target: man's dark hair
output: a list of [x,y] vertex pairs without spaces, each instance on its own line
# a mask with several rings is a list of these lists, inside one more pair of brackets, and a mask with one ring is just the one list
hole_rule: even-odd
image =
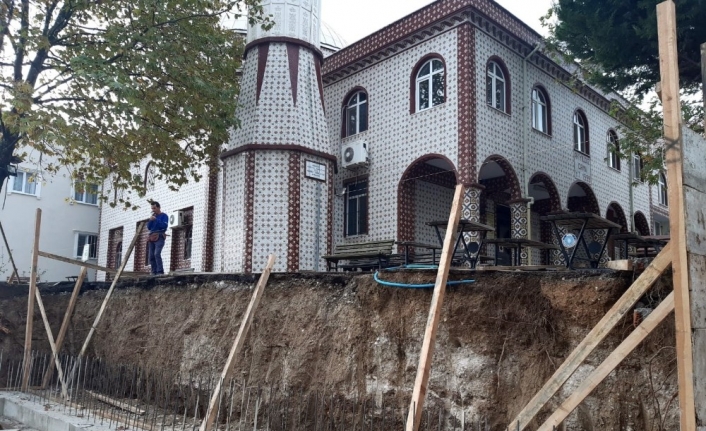
[[160,204],[158,203],[160,202],[155,201],[151,201],[151,205],[154,206],[158,207],[156,208],[161,208]]

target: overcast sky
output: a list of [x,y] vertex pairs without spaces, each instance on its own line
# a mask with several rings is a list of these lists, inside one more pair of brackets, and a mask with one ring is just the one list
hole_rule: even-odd
[[[322,7],[323,20],[333,28],[347,43],[352,43],[433,2],[432,0],[322,0]],[[539,18],[547,13],[553,0],[497,0],[498,3],[540,33],[545,34],[545,30],[540,26]]]

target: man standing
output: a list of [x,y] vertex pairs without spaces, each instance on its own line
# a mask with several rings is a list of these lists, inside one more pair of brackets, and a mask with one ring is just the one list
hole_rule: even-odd
[[148,245],[148,256],[151,268],[152,275],[159,275],[164,274],[163,264],[161,256],[161,253],[165,243],[165,235],[168,225],[168,217],[165,213],[161,212],[161,208],[159,203],[155,201],[151,201],[152,215],[147,224],[147,229],[149,230]]

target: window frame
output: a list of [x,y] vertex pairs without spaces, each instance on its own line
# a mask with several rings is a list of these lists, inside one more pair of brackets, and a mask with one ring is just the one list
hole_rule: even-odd
[[[344,182],[345,191],[344,212],[344,237],[355,237],[369,234],[369,201],[369,182],[368,178],[359,178],[351,181]],[[350,205],[352,200],[352,195],[351,186],[362,185],[362,193],[355,196],[357,204],[356,218],[357,220],[355,232],[349,232],[349,223],[351,215],[351,209]],[[360,206],[361,200],[364,204],[364,213],[361,214]]]
[[668,189],[667,181],[666,177],[663,172],[659,172],[658,179],[658,201],[660,205],[667,207],[669,206]]
[[183,236],[184,244],[183,257],[182,255],[184,261],[190,261],[192,257],[193,241],[193,224],[189,225],[185,225],[183,228]]
[[[547,90],[541,85],[537,84],[533,86],[531,94],[531,123],[533,130],[551,136],[552,132],[551,127],[551,102]],[[536,106],[544,106],[544,125],[547,130],[542,130],[536,127]],[[538,103],[534,97],[535,93],[541,95],[544,99],[544,104]]]
[[[98,254],[98,233],[80,231],[76,231],[74,237],[74,255],[78,260],[82,260],[83,247],[79,247],[80,239],[81,236],[85,236],[89,238],[94,238],[94,243],[87,242],[92,246],[92,250],[89,254],[89,260],[97,260]],[[86,242],[83,243],[86,244]]]
[[[486,68],[486,104],[492,108],[506,114],[511,114],[511,83],[509,70],[500,57],[492,56],[488,61]],[[501,108],[497,107],[498,100],[495,100],[497,95],[497,89],[498,77],[502,81],[503,93],[502,97],[503,107]],[[493,75],[491,75],[491,65],[500,72],[501,76],[497,75],[496,71],[493,71]],[[489,78],[491,81],[491,88],[489,89],[488,83]],[[491,101],[488,100],[490,95]],[[491,94],[487,94],[490,90]]]
[[[370,117],[369,113],[370,111],[369,95],[365,89],[361,87],[354,87],[346,96],[343,101],[342,112],[342,118],[341,137],[344,138],[356,135],[364,132],[368,130],[370,125],[369,123]],[[355,105],[356,111],[356,130],[353,134],[349,129],[348,116],[349,109],[351,108],[351,102],[354,97],[358,98],[362,93],[365,97],[365,101],[361,102],[358,100]],[[365,116],[365,129],[361,130],[360,124],[361,116],[360,109],[362,105],[366,105]]]
[[631,158],[632,174],[632,181],[642,183],[644,182],[642,175],[643,163],[641,155],[638,153],[634,153]]
[[[410,82],[410,114],[418,112],[425,111],[444,104],[447,102],[447,69],[445,59],[440,55],[435,53],[426,55],[420,59],[412,70]],[[424,108],[419,108],[419,83],[424,80],[428,80],[430,84],[429,92],[430,98],[430,102],[428,107]],[[433,81],[434,75],[442,74],[443,101],[434,104],[432,96],[433,92]],[[428,62],[430,65],[430,74],[425,76],[423,80],[418,77],[421,71]],[[442,68],[434,73],[433,61],[440,61]]]
[[589,132],[589,126],[587,118],[585,114],[581,109],[577,109],[572,116],[573,129],[573,138],[574,150],[579,152],[590,157]]
[[[17,194],[29,196],[33,196],[39,198],[41,194],[41,174],[37,171],[25,169],[18,169],[17,174],[18,175],[11,179],[13,184],[8,184],[8,194]],[[14,187],[16,182],[20,175],[22,175],[22,190],[16,190]],[[25,192],[27,185],[32,184],[34,185],[34,193]],[[29,181],[29,178],[35,178],[31,181]]]
[[[72,185],[72,202],[79,203],[86,205],[98,206],[100,193],[99,186],[95,184],[90,184],[84,181],[80,180],[75,180]],[[87,195],[95,195],[95,203],[86,201]],[[77,186],[83,185],[84,190],[80,192],[82,197],[79,200],[77,197],[79,192]],[[88,190],[89,187],[95,187],[95,193],[89,193]]]
[[609,167],[618,171],[619,173],[621,170],[621,162],[619,154],[620,148],[619,139],[616,132],[612,129],[607,132],[607,138],[606,136],[607,144],[607,163]]

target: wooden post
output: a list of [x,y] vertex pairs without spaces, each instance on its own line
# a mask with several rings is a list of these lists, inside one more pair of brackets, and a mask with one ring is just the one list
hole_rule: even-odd
[[266,266],[255,288],[249,305],[245,313],[239,330],[219,380],[212,395],[207,412],[199,429],[201,431],[209,431],[213,425],[216,419],[216,415],[219,409],[218,403],[219,403],[222,384],[231,378],[235,364],[235,360],[243,346],[253,318],[256,309],[259,303],[270,274],[276,259],[274,255],[270,255]]
[[544,386],[510,424],[509,430],[523,430],[549,400],[553,397],[556,392],[571,376],[575,371],[619,322],[631,309],[670,265],[672,257],[672,247],[670,241],[653,261],[631,286],[566,359]]
[[[107,306],[107,304],[118,281],[129,259],[137,241],[143,229],[145,222],[141,222],[138,227],[134,236],[126,252],[125,256],[107,293],[102,303],[98,313],[83,345],[79,353],[78,359],[84,356],[88,346],[97,327]],[[70,374],[69,380],[71,383],[79,364],[77,360]]]
[[54,361],[58,371],[58,375],[62,388],[62,395],[64,399],[68,398],[68,394],[67,387],[61,367],[59,360],[58,353],[52,332],[41,297],[38,289],[35,289],[36,297],[37,301],[48,338]]
[[[673,258],[672,267],[675,298],[676,342],[677,367],[678,371],[680,414],[680,431],[696,431],[696,417],[694,395],[693,357],[691,315],[691,304],[689,288],[689,263],[690,258],[687,254],[686,216],[687,210],[685,206],[683,142],[681,128],[683,123],[681,110],[678,59],[676,19],[676,8],[674,2],[670,0],[657,4],[657,10],[662,101],[664,113],[664,137],[666,144],[666,162],[668,174],[668,191],[670,218],[670,232]],[[703,283],[704,279],[703,274],[698,281]]]
[[[63,342],[68,329],[72,314],[83,282],[87,274],[87,268],[83,266],[76,282],[67,308],[56,341],[56,353],[59,354],[63,346]],[[42,385],[42,389],[46,388],[53,375],[54,367],[52,363],[54,360],[54,355],[44,375]]]
[[30,374],[31,361],[32,335],[34,314],[35,294],[37,287],[37,272],[40,231],[41,225],[41,218],[42,210],[38,208],[36,211],[35,228],[35,232],[31,267],[27,317],[24,350],[22,382],[21,390],[27,392]]
[[[79,266],[106,272],[107,273],[117,273],[118,270],[109,268],[75,259],[68,258],[54,254],[46,252],[39,250],[39,256]],[[123,271],[122,274],[123,276],[128,275],[138,275],[142,273],[131,272]]]
[[649,314],[641,324],[603,361],[543,424],[537,431],[554,431],[566,418],[643,340],[674,310],[674,295],[672,291],[653,312]]
[[[19,273],[17,268],[8,242],[1,222],[0,223],[0,231],[2,234],[3,240],[5,245],[8,252],[9,258],[13,268],[13,274],[16,278],[19,284]],[[13,276],[11,274],[10,281],[11,283],[12,281]]]
[[406,426],[406,431],[417,431],[420,425],[434,351],[436,335],[442,310],[449,271],[454,253],[454,248],[458,225],[461,216],[464,188],[463,184],[457,184],[446,232],[435,285],[426,327],[412,398],[409,409]]

